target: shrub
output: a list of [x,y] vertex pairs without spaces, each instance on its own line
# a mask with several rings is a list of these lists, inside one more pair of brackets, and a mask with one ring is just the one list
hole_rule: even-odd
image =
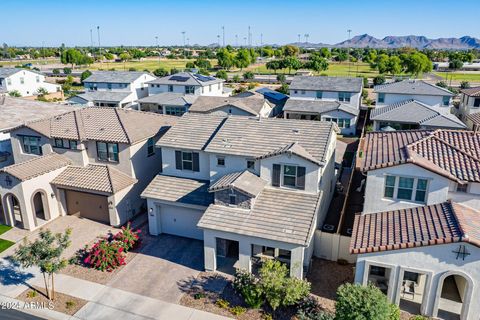
[[226,82],[228,79],[228,75],[226,71],[224,70],[220,70],[216,73],[215,77],[220,79],[224,79]]
[[469,82],[467,81],[462,81],[460,84],[460,88],[463,89],[467,89],[471,87]]
[[9,96],[14,97],[21,97],[21,93],[17,90],[12,90],[8,92]]
[[224,309],[228,309],[230,304],[229,302],[223,299],[220,299],[216,301],[216,305],[221,308]]
[[389,320],[400,320],[400,307],[395,304],[390,304],[389,307]]
[[66,301],[65,305],[67,309],[69,309],[73,308],[76,304],[74,301],[68,300],[70,301]]
[[68,75],[72,73],[72,69],[68,67],[64,67],[63,70],[64,74]]
[[248,90],[251,90],[255,88],[256,87],[256,83],[250,82],[247,86]]
[[91,249],[87,250],[87,255],[85,259],[84,258],[84,263],[95,269],[102,271],[106,271],[110,272],[122,265],[126,265],[125,258],[126,254],[125,253],[123,245],[117,241],[109,241],[108,237],[106,237],[101,239],[94,244]]
[[383,75],[379,75],[375,77],[374,76],[373,83],[375,85],[379,85],[384,84],[386,80],[385,81],[385,76]]
[[421,315],[417,315],[410,317],[409,320],[428,320],[431,318]]
[[276,78],[278,79],[276,80],[282,83],[284,83],[286,80],[286,76],[283,74],[278,74]]
[[364,286],[357,284],[352,284],[348,283],[340,286],[337,291],[337,300],[335,305],[336,311],[336,319],[341,320],[374,319],[390,319],[391,309],[387,298],[378,288],[371,284]]
[[55,67],[52,71],[52,73],[56,75],[60,74],[60,70],[56,68]]
[[254,79],[254,73],[250,71],[248,71],[243,74],[243,78],[246,80],[250,80]]
[[258,285],[258,280],[252,274],[248,272],[243,270],[236,271],[235,278],[233,284],[234,289],[237,293],[241,294],[244,299],[246,304],[251,308],[257,309],[260,308],[264,301],[262,289]]
[[129,221],[126,226],[122,226],[121,231],[114,235],[113,239],[119,242],[123,248],[125,252],[127,252],[139,244],[139,235],[141,231],[140,229],[134,230],[131,229],[131,224]]
[[92,75],[92,72],[88,70],[86,70],[82,72],[80,79],[83,84],[83,81]]
[[444,88],[447,88],[448,86],[448,84],[444,81],[440,81],[436,83],[436,86]]
[[193,297],[194,297],[195,300],[198,300],[206,297],[207,296],[203,293],[195,293]]
[[127,70],[131,72],[137,71],[138,70],[134,67],[131,67]]
[[27,294],[27,298],[35,298],[37,295],[37,291],[35,290],[30,290]]
[[268,313],[264,313],[262,316],[262,319],[265,320],[273,320],[273,316],[272,315]]
[[158,68],[153,71],[153,74],[158,77],[163,77],[168,75],[168,71],[164,68]]
[[229,309],[232,314],[236,316],[237,316],[241,315],[246,312],[246,308],[240,306],[237,306],[233,307]]

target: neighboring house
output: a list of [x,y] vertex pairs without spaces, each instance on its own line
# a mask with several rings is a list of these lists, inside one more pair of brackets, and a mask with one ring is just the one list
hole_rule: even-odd
[[157,113],[171,115],[180,116],[187,112],[189,108],[195,101],[199,96],[195,95],[187,95],[182,93],[166,92],[164,93],[156,94],[148,96],[139,100],[138,99],[140,111],[156,112]]
[[67,112],[73,110],[72,106],[51,103],[43,102],[11,97],[0,94],[0,168],[13,163],[12,149],[10,139],[9,129],[10,130],[23,124],[27,121],[32,121]]
[[450,199],[456,202],[476,209],[480,208],[480,133],[458,130],[412,130],[392,132],[376,132],[368,133],[360,144],[357,160],[357,167],[366,175],[364,213],[387,211],[440,203]]
[[382,131],[395,129],[396,130],[427,129],[437,129],[441,128],[450,129],[465,129],[466,125],[453,114],[441,112],[438,108],[432,107],[416,100],[406,100],[386,106],[378,107],[372,110],[370,114],[370,118],[373,122],[373,130],[382,130]]
[[290,119],[315,120],[328,121],[334,122],[337,124],[343,135],[355,135],[356,131],[356,125],[359,112],[359,109],[347,104],[336,101],[314,100],[294,99],[293,98],[287,100],[283,108],[285,118]]
[[48,93],[52,93],[61,91],[61,86],[56,84],[49,83],[45,81],[45,75],[37,71],[19,68],[0,68],[0,92],[7,92],[18,91],[23,96],[30,96],[37,95],[40,88],[45,89]]
[[142,210],[144,202],[139,195],[146,185],[161,169],[161,153],[154,147],[156,142],[175,121],[176,117],[123,109],[94,107],[80,109],[45,119],[26,123],[10,130],[12,150],[15,163],[0,170],[0,198],[3,208],[1,218],[4,223],[32,230],[40,226],[45,222],[66,214],[74,214],[116,226],[122,225]]
[[466,124],[468,128],[476,132],[480,131],[480,112],[476,112],[478,113],[474,113],[467,115],[466,120]]
[[454,95],[448,90],[421,80],[402,80],[404,81],[393,82],[375,86],[374,88],[374,92],[377,96],[376,101],[376,106],[392,105],[407,100],[415,100],[419,102],[433,107],[437,107],[441,110],[445,111],[445,113],[450,113],[450,109],[452,105],[452,98]]
[[274,107],[265,99],[261,96],[253,95],[248,97],[235,96],[231,97],[200,96],[189,108],[189,112],[196,113],[200,113],[226,116],[231,115],[252,116],[266,118],[270,116]]
[[292,81],[289,88],[291,99],[303,99],[329,101],[336,101],[350,105],[355,109],[359,109],[361,105],[361,97],[363,86],[363,79],[361,78],[338,77],[316,76],[295,76]]
[[451,201],[447,201],[425,206],[357,215],[355,219],[350,249],[352,254],[357,254],[355,273],[355,282],[363,284],[372,283],[379,287],[390,300],[413,314],[420,314],[435,318],[469,320],[477,320],[480,312],[480,211]]
[[[266,87],[262,87],[254,91],[256,94],[260,94],[272,104],[274,105],[274,109],[272,113],[272,116],[276,116],[282,112],[284,104],[289,99],[288,95],[279,92],[268,88]],[[242,93],[238,95],[241,95],[245,93]]]
[[[459,107],[458,112],[458,116],[467,124],[470,129],[473,129],[473,125],[479,125],[480,123],[474,121],[480,112],[480,87],[472,87],[474,88],[463,89],[461,92],[461,98]],[[478,114],[472,118],[474,120],[471,122],[469,122],[468,115],[474,115]]]
[[88,106],[111,107],[130,108],[135,105],[139,99],[148,96],[148,87],[147,82],[155,79],[155,77],[146,72],[114,71],[96,71],[91,76],[84,80],[84,84],[85,92],[77,95],[69,99],[70,102]]
[[308,267],[313,251],[314,230],[322,224],[335,187],[334,164],[337,126],[326,122],[232,116],[227,117],[192,113],[186,113],[156,144],[162,151],[163,170],[150,184],[142,194],[147,200],[150,234],[155,235],[165,233],[204,240],[205,270],[225,270],[233,267],[252,270],[252,264],[262,258],[277,258],[289,264],[291,276],[303,277],[304,269]]
[[170,92],[191,95],[223,96],[227,96],[230,94],[224,91],[224,80],[213,77],[190,72],[182,72],[156,79],[148,82],[149,95],[153,95],[161,93]]

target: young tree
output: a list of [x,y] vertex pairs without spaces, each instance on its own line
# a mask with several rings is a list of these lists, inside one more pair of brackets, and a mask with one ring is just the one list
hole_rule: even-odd
[[266,68],[269,70],[274,70],[275,75],[277,71],[277,70],[281,68],[279,60],[273,60],[266,63]]
[[411,74],[417,77],[420,73],[429,72],[431,71],[433,67],[432,63],[428,57],[424,54],[420,52],[414,52],[409,54],[402,54],[400,58],[401,58],[403,66],[406,72]]
[[449,69],[457,70],[462,68],[463,66],[463,62],[459,59],[455,59],[449,62]]
[[306,67],[309,69],[316,71],[318,73],[327,70],[329,65],[326,59],[322,57],[317,54],[312,54],[309,61],[306,63]]
[[467,81],[462,81],[460,84],[460,88],[463,89],[467,89],[471,87],[469,82]]
[[23,244],[15,251],[14,259],[24,268],[35,266],[39,268],[43,276],[46,293],[48,299],[53,300],[55,299],[54,281],[54,274],[68,265],[67,259],[60,257],[66,248],[70,246],[70,241],[71,229],[66,229],[63,234],[60,233],[54,234],[49,230],[41,230],[39,234],[39,238],[32,242],[30,242],[25,239]]
[[295,57],[289,56],[284,59],[283,58],[283,63],[286,68],[288,68],[288,72],[290,75],[291,70],[297,70],[301,68],[302,66],[302,64],[300,60]]
[[244,80],[250,80],[254,79],[254,73],[250,71],[248,71],[244,73],[243,76]]
[[124,52],[119,55],[119,59],[122,61],[127,61],[131,59],[131,55],[127,52]]
[[83,81],[92,75],[92,72],[88,70],[84,70],[86,71],[82,72],[81,77],[81,79],[80,77],[82,84],[83,82]]
[[64,74],[68,75],[72,73],[72,69],[68,67],[64,67],[63,70]]
[[153,71],[153,74],[158,77],[164,77],[168,75],[168,71],[164,68],[158,68]]
[[215,77],[217,78],[224,79],[226,82],[228,79],[228,75],[226,71],[224,70],[220,70],[216,73]]
[[283,84],[283,82],[284,84],[286,80],[286,76],[283,74],[278,74],[276,78],[278,79],[276,80]]
[[234,61],[235,61],[233,52],[232,52],[225,48],[222,48],[217,51],[216,57],[218,61],[218,65],[227,70],[229,70],[233,65],[234,67]]
[[248,67],[251,63],[252,62],[250,52],[246,49],[239,49],[235,57],[234,62],[235,66],[243,70],[243,68]]

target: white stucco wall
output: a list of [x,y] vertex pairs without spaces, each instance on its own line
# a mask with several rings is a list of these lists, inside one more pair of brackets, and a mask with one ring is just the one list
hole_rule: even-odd
[[443,97],[441,96],[422,95],[414,94],[400,94],[386,93],[385,98],[383,103],[378,103],[378,93],[376,100],[376,105],[388,105],[406,100],[413,99],[431,106],[441,107],[443,109],[449,110],[451,104],[448,106],[443,106]]
[[[25,69],[21,69],[21,71],[14,74],[4,80],[0,86],[5,88],[5,90],[9,92],[15,90],[19,91],[22,96],[31,96],[37,94],[39,88],[44,88],[50,93],[56,92],[61,90],[61,86],[56,84],[45,82],[45,76]],[[23,77],[23,83],[20,82]]]
[[[167,175],[179,177],[196,179],[205,180],[209,180],[210,176],[210,163],[209,154],[203,151],[190,150],[182,149],[175,149],[167,147],[162,147],[163,171],[164,174]],[[186,170],[177,170],[175,160],[175,150],[185,151],[190,152],[199,152],[199,172],[197,172]]]
[[[301,91],[303,90],[294,90],[290,89],[290,98],[300,99],[315,100],[334,101],[338,101],[339,96],[339,92],[329,91],[322,91],[322,98],[318,100],[316,96],[318,91],[307,90]],[[351,91],[352,94],[349,102],[346,101],[342,103],[349,104],[358,109],[361,103],[361,92],[355,92]]]
[[[209,157],[210,165],[209,163],[210,173],[210,180],[215,181],[226,174],[234,172],[246,170],[247,168],[247,160],[253,160],[255,159],[243,156],[226,155],[209,153]],[[258,175],[260,171],[260,160],[255,160],[255,170],[251,171]],[[224,158],[225,162],[225,166],[217,166],[217,157]]]

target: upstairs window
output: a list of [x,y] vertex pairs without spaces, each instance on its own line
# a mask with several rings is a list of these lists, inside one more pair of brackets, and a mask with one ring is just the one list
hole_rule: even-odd
[[235,193],[232,189],[229,194],[229,205],[237,205],[237,198]]
[[6,82],[8,84],[6,85],[11,85],[12,83],[11,78],[7,78]]
[[195,93],[195,89],[194,86],[185,86],[185,94],[193,94]]
[[199,172],[199,153],[193,152],[184,151],[180,151],[176,150],[175,153],[176,169],[179,170],[183,170],[190,171]]
[[349,92],[339,92],[338,95],[338,100],[342,102],[350,102],[351,97],[351,93]]
[[255,161],[253,160],[247,160],[247,169],[250,170],[255,170]]
[[378,103],[384,103],[385,101],[385,93],[378,93]]
[[37,74],[36,78],[36,82],[39,83],[40,82],[40,78]]
[[147,156],[149,157],[155,154],[155,142],[153,138],[149,138],[147,141]]
[[170,115],[178,116],[182,116],[186,111],[185,107],[171,106],[166,106],[165,109],[165,114]]
[[323,92],[321,91],[316,91],[316,98],[318,99],[322,99],[323,95]]
[[173,92],[173,85],[168,85],[168,92]]
[[416,202],[425,203],[426,199],[428,184],[428,180],[419,178],[408,177],[404,177],[388,175],[385,177],[384,198],[400,200],[414,201]]
[[304,167],[292,165],[286,165],[274,164],[272,172],[272,186],[280,186],[299,189],[304,190],[305,188],[305,176],[306,168]]
[[118,162],[119,160],[119,152],[118,145],[117,143],[97,142],[97,156],[98,160],[112,162]]
[[24,84],[24,77],[20,77],[20,84]]
[[71,149],[76,150],[78,145],[77,141],[73,140],[63,139],[57,139],[57,137],[54,141],[54,147],[58,148],[67,149]]
[[112,84],[111,83],[107,83],[107,87],[109,91],[110,90],[112,89]]
[[40,143],[40,137],[32,136],[22,136],[22,138],[23,152],[29,154],[42,155],[42,149]]
[[468,184],[457,184],[456,188],[456,192],[459,192],[464,193],[468,192]]
[[225,158],[223,157],[217,157],[217,166],[224,167],[225,165]]
[[443,107],[444,106],[448,106],[450,103],[450,97],[448,96],[444,96],[442,100]]
[[473,107],[477,108],[480,107],[480,98],[475,98],[473,105]]

